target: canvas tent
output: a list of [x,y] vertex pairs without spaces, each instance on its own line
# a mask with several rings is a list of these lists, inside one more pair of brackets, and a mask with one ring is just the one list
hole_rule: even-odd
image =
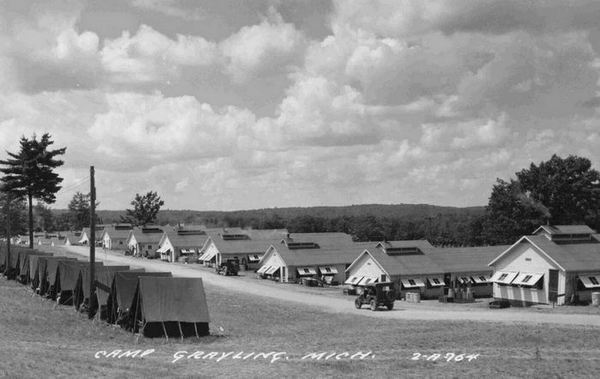
[[[37,281],[40,295],[45,295],[48,290],[48,268],[49,262],[53,261],[64,260],[77,260],[74,258],[61,257],[49,256],[39,256],[38,261],[38,266],[37,270],[38,272],[38,276]],[[54,262],[50,263],[50,268],[56,267]],[[54,279],[53,275],[50,279]]]
[[110,294],[112,283],[117,272],[144,272],[144,269],[132,269],[128,266],[104,266],[96,272],[96,303],[100,318],[104,320],[108,317],[106,312],[108,299]]
[[46,267],[46,283],[44,288],[46,288],[46,296],[54,300],[56,299],[58,286],[59,274],[58,275],[59,267],[59,263],[69,261],[78,261],[74,258],[60,257],[54,257],[58,259],[53,259],[47,260]]
[[209,315],[203,285],[202,278],[171,278],[147,276],[140,277],[132,303],[128,326],[135,333],[140,332],[146,337],[197,337],[209,335]]
[[40,256],[51,256],[51,254],[37,251],[36,250],[22,249],[19,253],[18,261],[19,271],[18,278],[23,284],[27,284],[29,282],[30,274],[29,272],[30,268],[30,257],[35,255]]
[[108,309],[107,320],[110,323],[119,323],[126,317],[133,299],[138,283],[138,278],[145,276],[166,277],[172,277],[171,272],[140,272],[130,271],[128,272],[116,272],[111,286],[111,291],[107,301],[107,311]]
[[[82,305],[87,306],[89,302],[90,284],[90,269],[89,264],[85,265],[82,265],[80,269],[80,275],[74,291],[73,298],[75,308],[78,309],[83,310]],[[95,272],[97,273],[101,271],[103,267],[103,262],[95,262]]]
[[79,261],[66,261],[64,260],[59,262],[58,271],[58,283],[56,287],[57,296],[57,300],[60,304],[69,305],[73,305],[73,295],[79,280],[81,269],[85,264],[89,266],[89,262]]

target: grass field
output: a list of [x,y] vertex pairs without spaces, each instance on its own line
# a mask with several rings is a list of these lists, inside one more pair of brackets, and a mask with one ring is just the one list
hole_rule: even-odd
[[[374,319],[357,316],[334,315],[317,310],[257,297],[244,296],[208,285],[206,289],[211,319],[211,336],[200,339],[178,340],[154,340],[141,338],[99,321],[91,321],[69,307],[57,306],[52,302],[32,295],[28,288],[17,283],[0,279],[0,376],[29,377],[50,376],[85,377],[273,377],[476,377],[491,375],[502,377],[594,377],[600,367],[600,329],[589,327],[561,327],[492,323],[419,322]],[[116,350],[156,349],[144,358],[95,358],[95,352]],[[364,359],[312,359],[301,360],[308,352],[351,353],[372,351],[371,355]],[[218,362],[221,353],[285,352],[278,361],[271,363],[271,358],[231,359],[232,355]],[[174,354],[179,351],[206,352],[199,355],[208,359],[181,359],[173,364]],[[446,362],[446,353],[480,354],[476,359]],[[440,358],[428,361],[414,353],[426,355],[439,352]],[[218,352],[210,360],[209,352]]]

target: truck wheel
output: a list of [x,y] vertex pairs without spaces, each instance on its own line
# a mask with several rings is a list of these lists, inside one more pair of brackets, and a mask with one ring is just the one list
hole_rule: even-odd
[[394,306],[394,305],[393,301],[392,303],[388,303],[387,305],[387,309],[389,310],[392,310]]
[[357,309],[361,309],[362,303],[362,301],[358,298],[356,299],[355,300],[355,306]]
[[377,309],[377,304],[376,300],[372,299],[370,302],[370,307],[372,311],[376,311]]

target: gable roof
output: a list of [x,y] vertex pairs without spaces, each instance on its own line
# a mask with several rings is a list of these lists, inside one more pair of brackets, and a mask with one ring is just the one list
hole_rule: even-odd
[[128,241],[132,234],[135,238],[135,239],[138,244],[157,244],[162,238],[164,231],[161,227],[152,227],[153,230],[150,233],[150,228],[144,229],[139,227],[135,227],[135,228],[129,231]]
[[538,251],[556,264],[560,268],[565,271],[593,271],[600,270],[600,243],[596,242],[592,243],[588,243],[558,244],[541,235],[536,235],[532,236],[524,236],[488,264],[492,266],[502,258],[510,254],[517,245],[524,243],[529,243],[536,247]]
[[133,228],[126,229],[118,227],[112,225],[110,226],[105,227],[102,237],[103,239],[105,234],[108,234],[109,238],[113,240],[118,239],[127,239],[132,229]]
[[159,243],[163,243],[165,239],[168,239],[174,249],[189,248],[202,248],[208,238],[208,234],[179,234],[175,231],[168,230],[164,233],[163,237]]
[[[287,266],[314,266],[323,265],[346,264],[351,264],[358,255],[368,247],[372,247],[374,242],[353,242],[339,245],[335,247],[325,247],[304,249],[289,249],[286,245],[281,243],[272,245],[268,251],[271,255],[273,251],[277,251]],[[265,256],[262,261],[267,257]]]
[[496,246],[474,247],[444,248],[438,248],[433,250],[430,255],[435,262],[446,272],[463,272],[490,271],[489,262],[504,252],[511,245],[498,245]]
[[215,245],[221,254],[237,254],[235,253],[244,254],[264,254],[270,246],[278,242],[275,240],[221,240],[217,238],[211,238],[211,242]]
[[440,274],[446,271],[432,259],[431,254],[435,249],[427,240],[408,240],[406,241],[388,241],[377,245],[379,246],[386,245],[397,248],[407,248],[416,247],[424,254],[391,255],[387,254],[383,248],[379,247],[368,249],[369,253],[386,272],[391,276],[401,275],[402,276],[426,274]]
[[593,234],[597,232],[586,225],[543,225],[536,229],[533,234],[536,235],[542,230],[552,235],[559,234]]

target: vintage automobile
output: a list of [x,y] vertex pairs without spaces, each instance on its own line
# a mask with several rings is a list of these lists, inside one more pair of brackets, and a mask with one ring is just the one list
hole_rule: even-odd
[[380,283],[373,283],[362,286],[363,290],[361,294],[355,299],[355,308],[360,309],[364,303],[365,304],[369,305],[372,311],[376,311],[378,307],[383,306],[387,307],[388,311],[393,309],[396,294],[394,288],[394,284],[391,282],[382,282]]
[[216,272],[221,275],[230,276],[237,276],[240,268],[239,261],[238,259],[228,259],[224,262],[222,262],[220,266],[216,267]]

